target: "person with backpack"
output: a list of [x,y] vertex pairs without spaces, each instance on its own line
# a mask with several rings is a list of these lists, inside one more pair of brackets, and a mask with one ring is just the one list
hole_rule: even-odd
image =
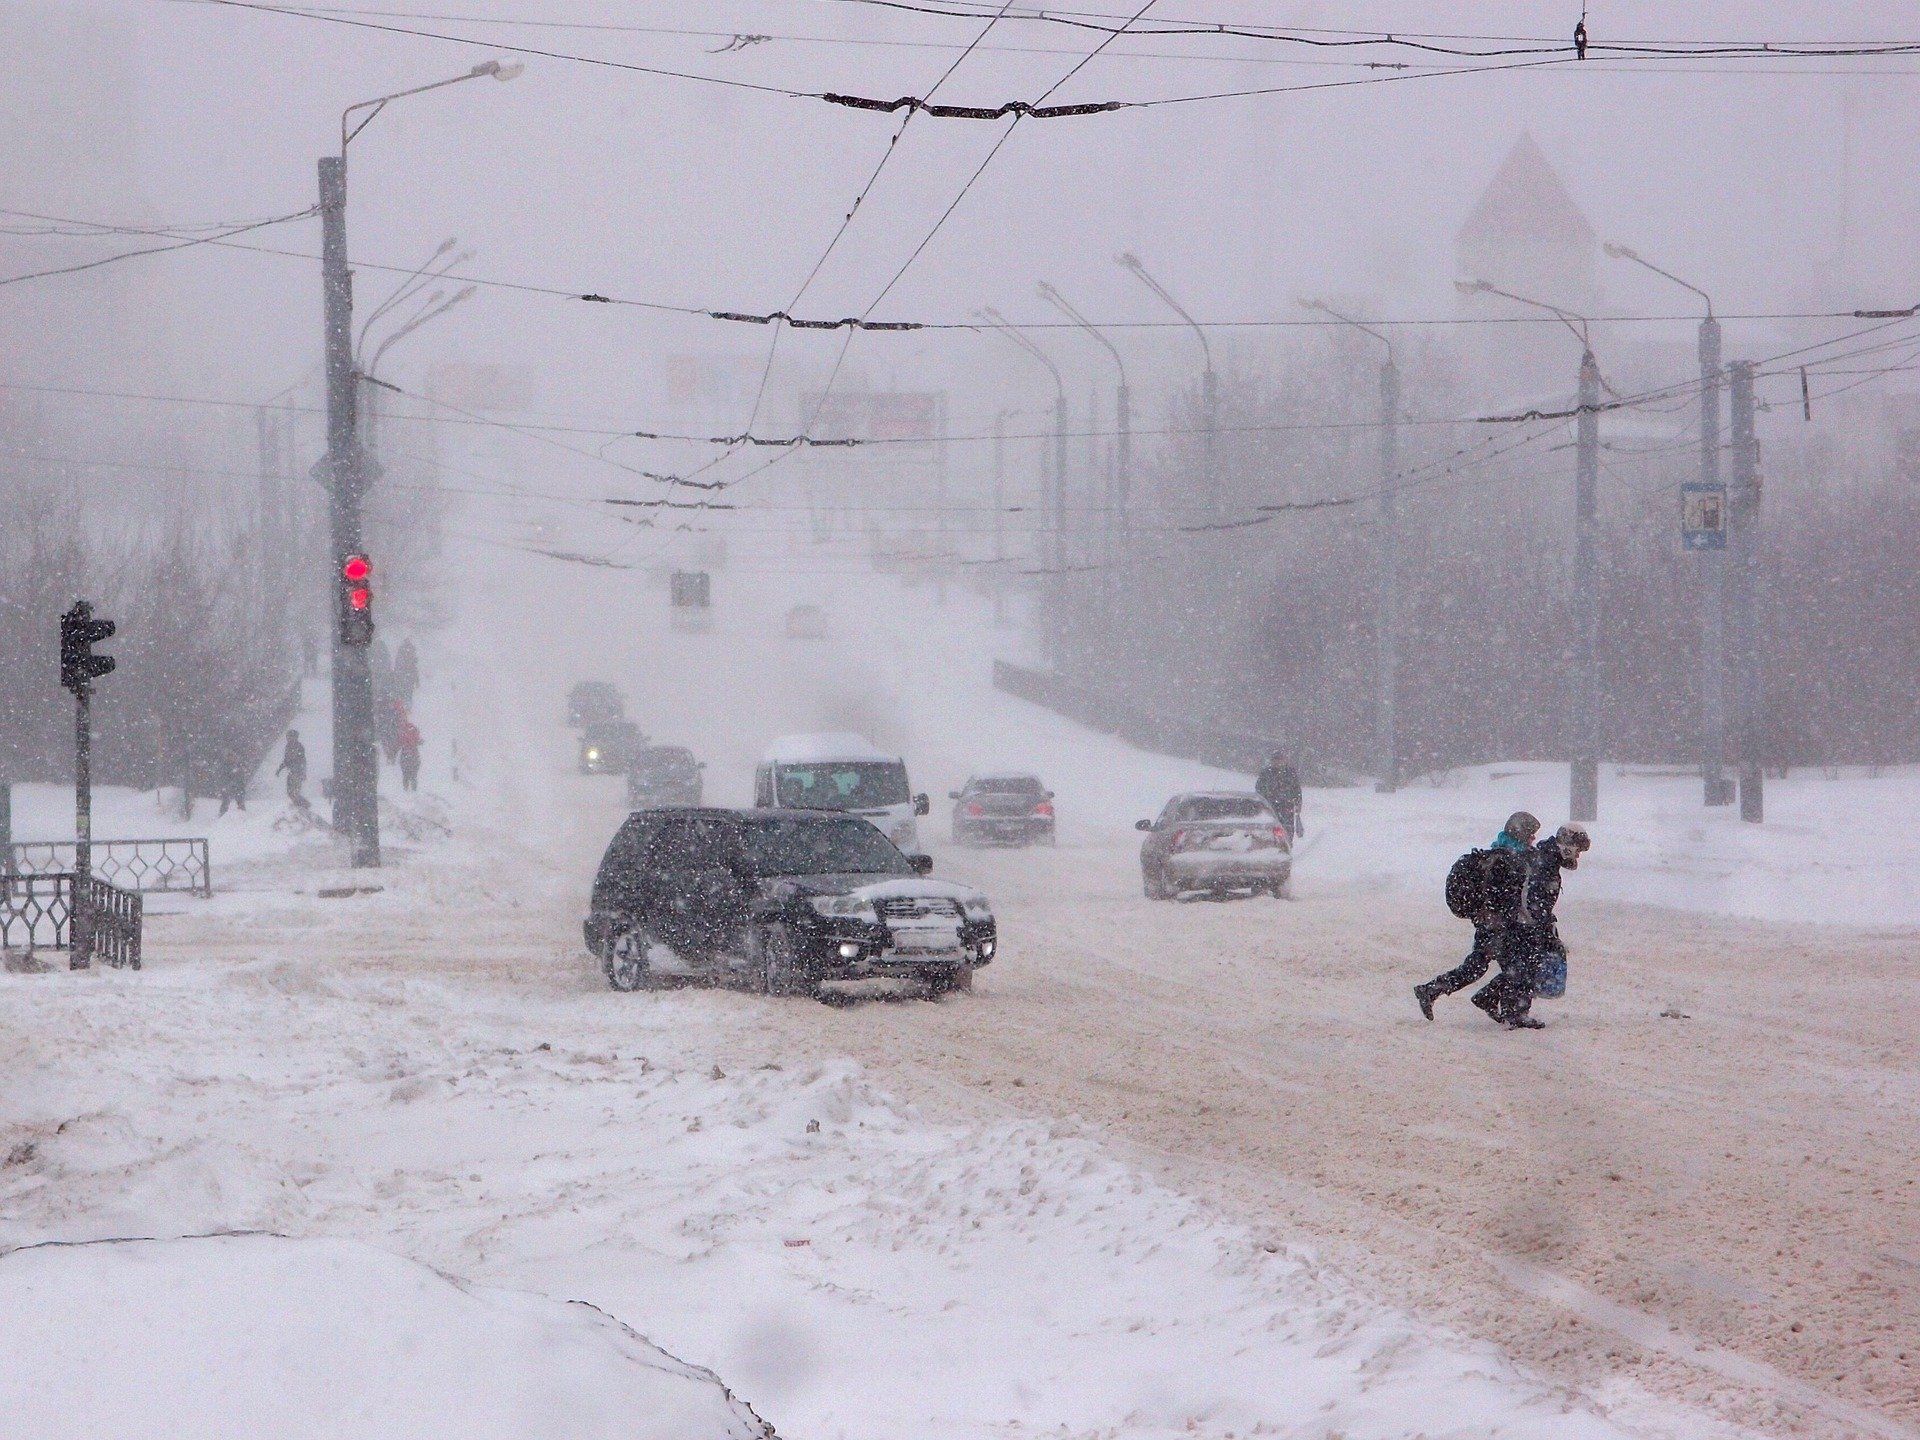
[[1555,912],[1562,885],[1561,871],[1578,867],[1579,858],[1592,844],[1583,825],[1569,822],[1532,848],[1522,895],[1520,921],[1512,930],[1499,977],[1474,995],[1471,1001],[1498,1022],[1515,1029],[1544,1029],[1544,1024],[1529,1011],[1536,995],[1555,997],[1565,992],[1566,947],[1559,937]]
[[1451,912],[1474,923],[1474,936],[1471,950],[1460,965],[1414,988],[1414,996],[1424,1018],[1432,1021],[1434,1000],[1474,985],[1498,961],[1505,972],[1505,957],[1513,950],[1521,918],[1525,884],[1530,867],[1530,848],[1540,828],[1540,821],[1527,811],[1514,812],[1488,848],[1471,851],[1455,862],[1446,879],[1446,899]]

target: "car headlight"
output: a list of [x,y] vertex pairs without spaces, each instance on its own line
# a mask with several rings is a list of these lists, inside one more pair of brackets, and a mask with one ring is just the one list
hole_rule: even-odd
[[862,920],[872,923],[878,923],[878,913],[872,901],[864,897],[845,895],[821,895],[809,897],[809,902],[815,912],[824,917]]
[[589,748],[586,753],[586,758],[591,762],[597,762],[600,757],[599,749]]

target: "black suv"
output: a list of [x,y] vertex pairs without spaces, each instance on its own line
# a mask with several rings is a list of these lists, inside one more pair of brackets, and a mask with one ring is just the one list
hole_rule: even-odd
[[598,870],[584,937],[616,990],[638,990],[661,978],[700,977],[741,981],[770,995],[814,994],[824,982],[875,977],[923,979],[933,995],[971,988],[973,970],[992,961],[998,938],[987,897],[970,887],[927,878],[930,858],[905,855],[864,818],[813,810],[682,808],[636,812],[618,830]]

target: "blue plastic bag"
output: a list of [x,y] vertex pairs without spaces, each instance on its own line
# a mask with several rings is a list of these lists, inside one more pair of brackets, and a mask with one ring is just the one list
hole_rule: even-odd
[[1555,999],[1564,997],[1567,980],[1567,958],[1563,952],[1548,951],[1541,954],[1536,963],[1536,978],[1534,992],[1538,998]]

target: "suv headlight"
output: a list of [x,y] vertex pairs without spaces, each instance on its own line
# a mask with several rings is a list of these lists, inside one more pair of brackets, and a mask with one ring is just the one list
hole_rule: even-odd
[[845,895],[821,895],[809,897],[809,902],[816,913],[824,917],[862,920],[871,923],[878,923],[878,913],[872,901],[864,897]]

